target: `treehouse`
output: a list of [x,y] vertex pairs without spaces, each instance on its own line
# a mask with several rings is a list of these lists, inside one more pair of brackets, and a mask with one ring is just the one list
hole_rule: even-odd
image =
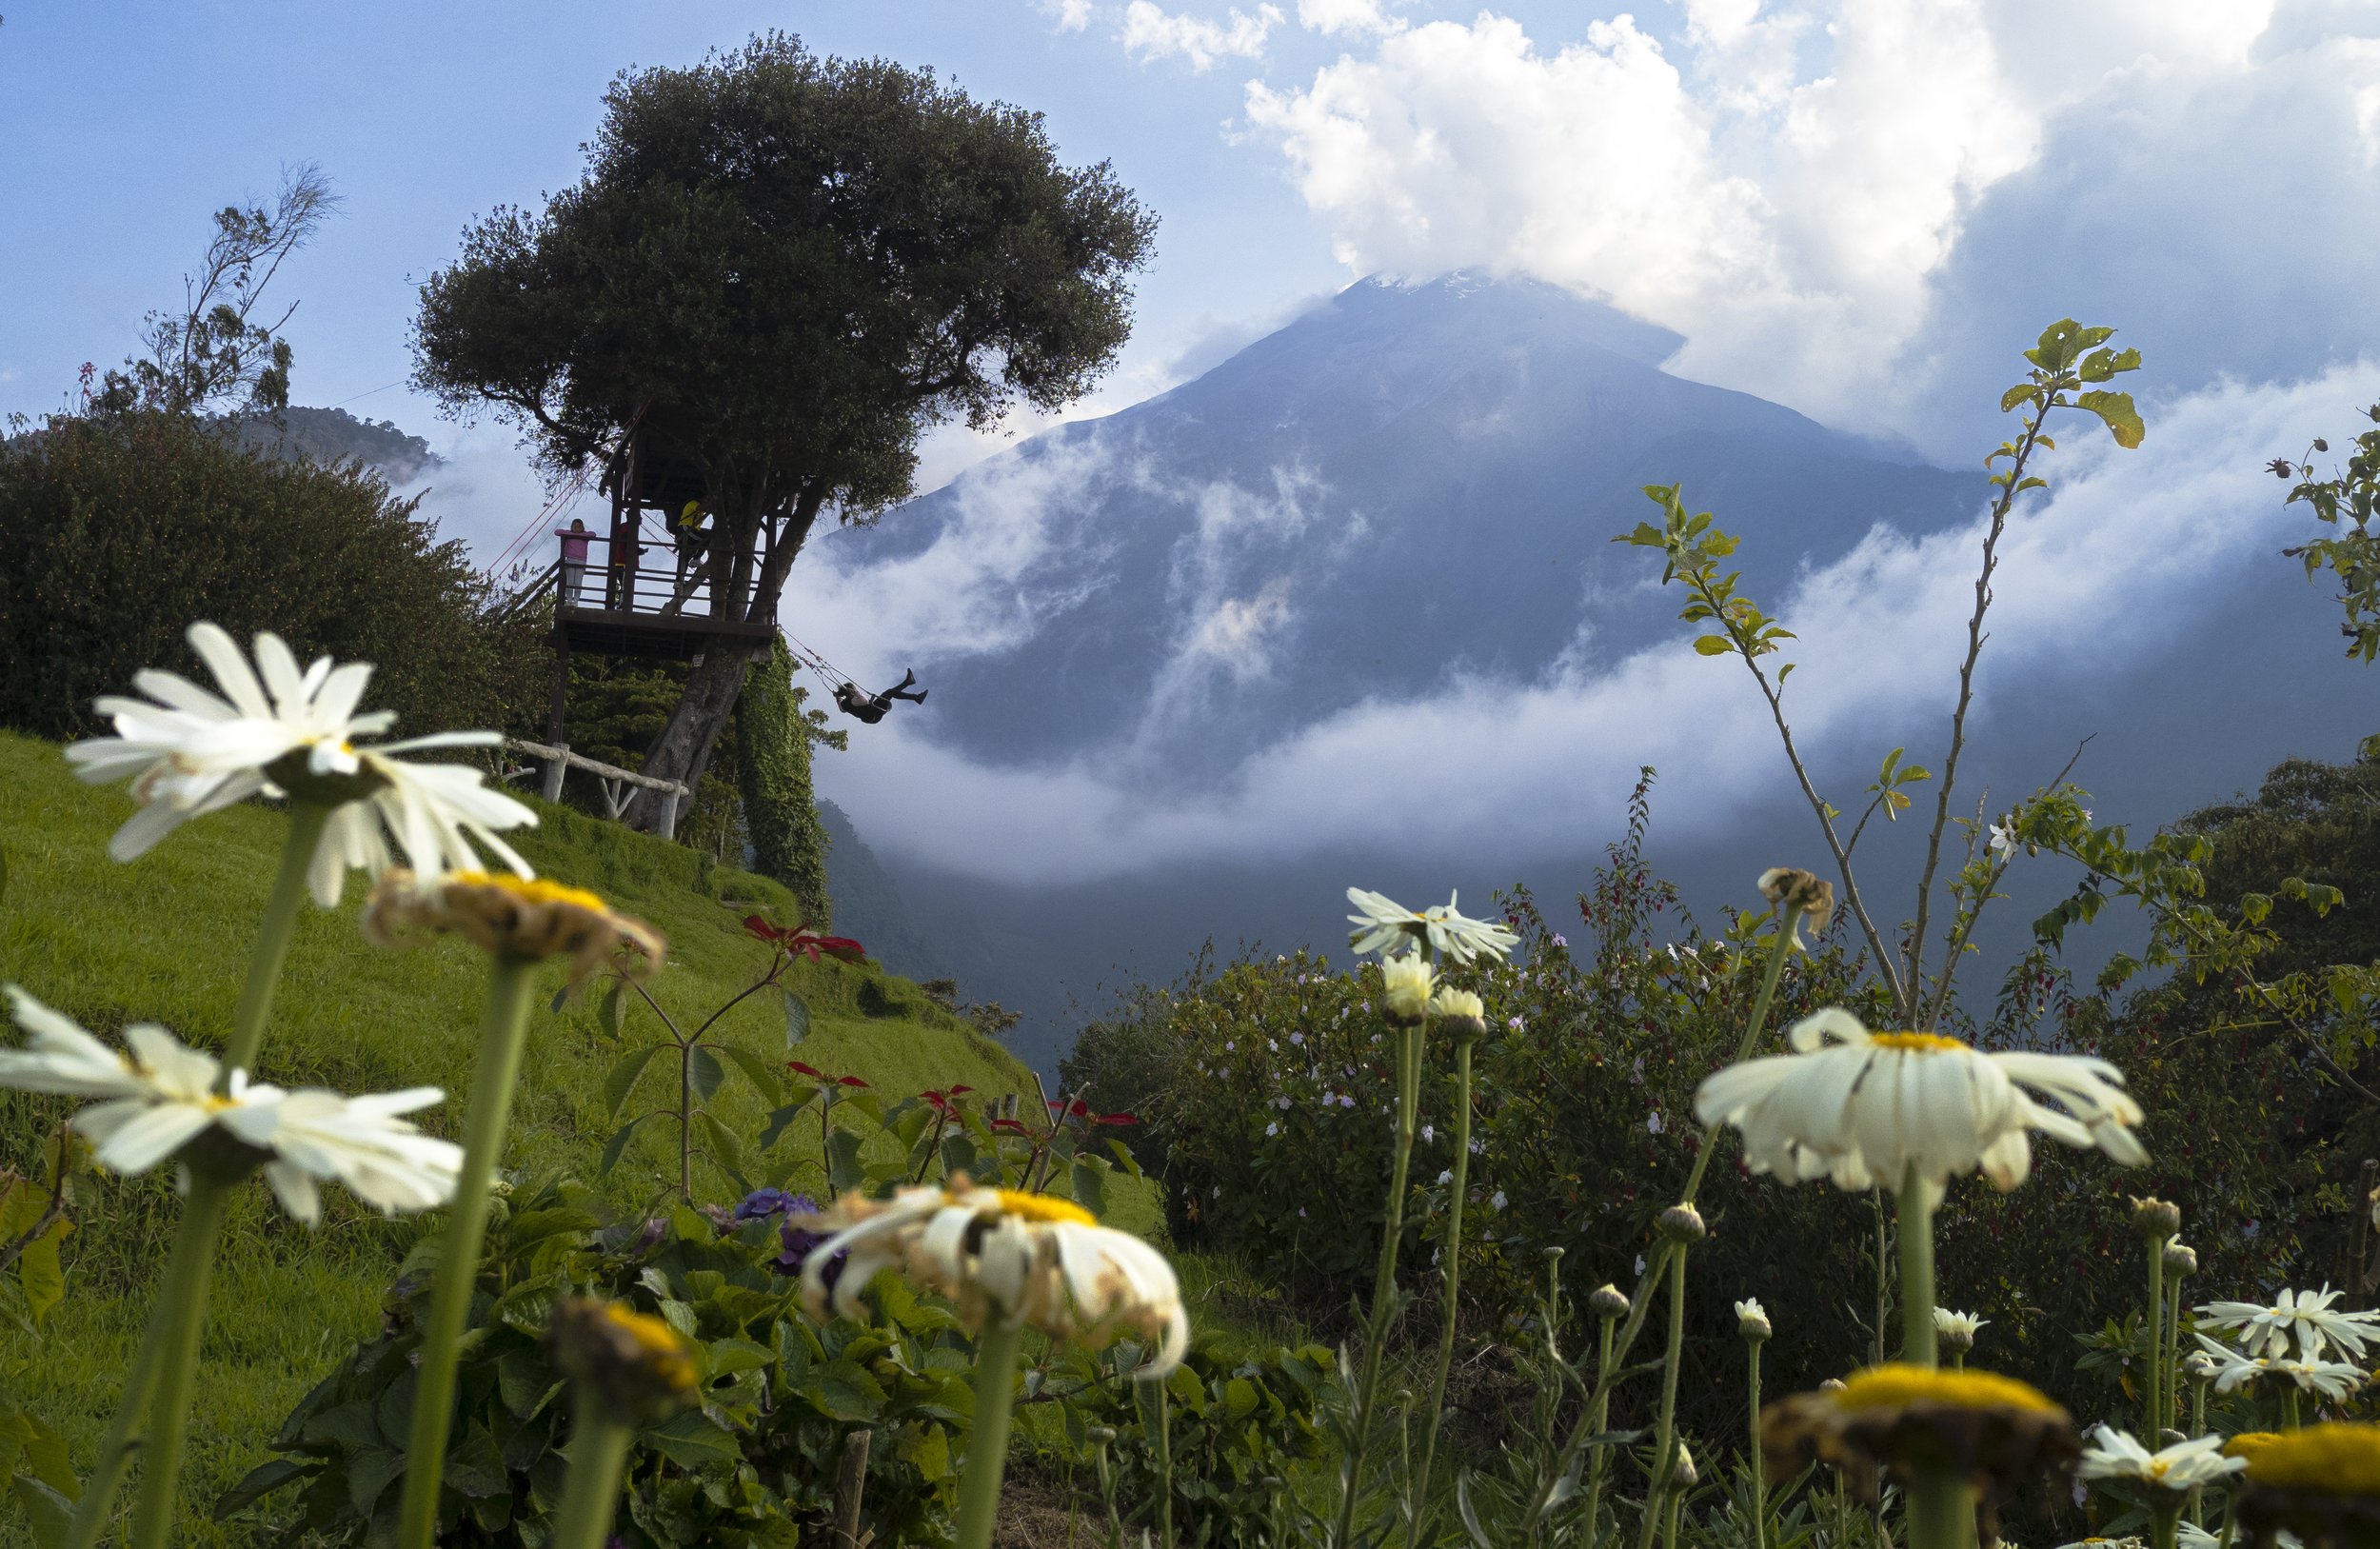
[[526,603],[551,587],[557,650],[688,661],[719,643],[766,644],[774,630],[774,620],[722,617],[717,579],[730,559],[717,550],[715,525],[686,516],[706,506],[706,487],[698,467],[637,435],[605,477],[610,508],[608,531],[559,532],[560,556],[524,597]]

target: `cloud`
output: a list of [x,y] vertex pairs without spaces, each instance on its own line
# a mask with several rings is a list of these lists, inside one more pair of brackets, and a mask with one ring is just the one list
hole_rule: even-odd
[[558,552],[550,530],[578,514],[599,527],[600,496],[583,493],[576,501],[553,504],[544,481],[506,431],[486,426],[463,429],[450,443],[433,447],[443,462],[396,493],[420,497],[419,515],[436,523],[441,540],[462,539],[476,564],[494,570],[501,581],[519,566],[532,572],[552,562]]
[[1326,34],[1382,34],[1399,30],[1405,25],[1401,19],[1384,11],[1379,0],[1299,0],[1297,10],[1299,23],[1305,29]]
[[1259,58],[1271,33],[1285,18],[1275,4],[1259,4],[1253,15],[1232,8],[1226,20],[1220,23],[1186,13],[1171,14],[1149,0],[1133,0],[1126,8],[1121,40],[1127,53],[1138,56],[1143,63],[1173,56],[1183,57],[1195,71],[1205,72],[1226,57]]
[[[1246,125],[1273,146],[1350,271],[1426,276],[1463,267],[1534,274],[1600,297],[1689,337],[1676,370],[1792,404],[1823,419],[1944,445],[1940,326],[1982,317],[2006,334],[2076,309],[2055,298],[2074,268],[2129,267],[2149,306],[2198,313],[2214,345],[2181,365],[2193,387],[2248,365],[2224,350],[2255,350],[2256,331],[2209,310],[2222,285],[2197,283],[2197,244],[2253,248],[2262,295],[2333,300],[2361,325],[2374,314],[2358,256],[2380,238],[2380,48],[2375,7],[2222,0],[2182,7],[2144,0],[2079,7],[2040,0],[1685,0],[1682,27],[1664,38],[1625,14],[1557,44],[1495,12],[1380,31],[1368,53],[1339,58],[1299,86],[1248,85]],[[2160,213],[2118,231],[2095,217],[2097,201]],[[1988,266],[1999,288],[1948,300],[1955,275]],[[1354,0],[1316,0],[1310,21],[1353,26]],[[2240,231],[2231,207],[2253,198],[2271,213]],[[2056,204],[2035,209],[2024,195],[2053,186]]]
[[1094,13],[1092,0],[1038,0],[1038,7],[1042,13],[1052,19],[1053,30],[1060,31],[1080,31],[1087,29]]
[[[821,767],[821,782],[876,844],[960,871],[1019,882],[1082,881],[1198,860],[1293,857],[1350,845],[1497,864],[1557,850],[1620,816],[1597,807],[1644,764],[1659,765],[1674,807],[1714,824],[1775,793],[1783,772],[1764,706],[1738,666],[1695,656],[1681,634],[1593,669],[1569,662],[1528,681],[1464,676],[1423,697],[1375,700],[1289,733],[1203,790],[1157,802],[1106,754],[1051,766],[978,764],[935,744],[913,724],[887,723]],[[2287,386],[2224,385],[2152,409],[2149,444],[2126,454],[2077,426],[2051,464],[2049,497],[2020,511],[2005,539],[1975,725],[1986,741],[2056,718],[2041,685],[2081,676],[2108,685],[2152,669],[2246,576],[2285,570],[2273,551],[2306,524],[2281,506],[2260,459],[2336,426],[2347,407],[2380,396],[2380,367],[2361,362]],[[1803,745],[1820,767],[1867,766],[1888,747],[1934,739],[1963,634],[1979,528],[1973,525],[1914,540],[1879,528],[1842,560],[1810,572],[1771,608],[1798,631],[1789,705]],[[991,552],[979,575],[953,574],[957,549],[812,579],[820,593],[834,592],[856,639],[941,626],[1008,640],[1047,621],[1002,591],[1037,543],[1032,490],[1058,488],[1081,468],[1059,465],[1013,473],[1018,483],[970,497]],[[1219,595],[1184,647],[1260,666],[1278,605],[1260,589]],[[952,608],[927,606],[941,586],[956,588]],[[2195,690],[2172,683],[2175,705]],[[2129,700],[2128,715],[2160,713]]]

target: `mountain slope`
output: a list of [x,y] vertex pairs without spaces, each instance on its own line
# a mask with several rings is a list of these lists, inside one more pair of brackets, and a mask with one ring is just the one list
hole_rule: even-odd
[[1156,790],[1211,780],[1291,728],[1378,696],[1423,692],[1464,675],[1521,681],[1640,642],[1670,616],[1604,542],[1646,513],[1639,486],[1684,480],[1690,503],[1724,508],[1731,526],[1758,535],[1774,581],[1800,561],[1842,553],[1876,522],[1928,529],[1971,509],[1982,481],[1914,464],[1763,400],[1671,376],[1658,367],[1679,340],[1548,286],[1455,277],[1410,288],[1365,281],[1183,387],[1101,420],[1060,427],[857,536],[838,560],[846,569],[920,561],[939,545],[1017,552],[977,593],[952,599],[983,617],[920,651],[936,689],[935,737],[979,760],[1045,764],[1094,753]]

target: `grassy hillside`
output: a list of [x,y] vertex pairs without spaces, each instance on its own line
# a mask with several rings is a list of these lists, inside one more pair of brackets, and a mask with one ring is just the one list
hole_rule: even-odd
[[[0,983],[15,982],[102,1033],[136,1020],[159,1021],[200,1046],[219,1046],[227,1030],[286,824],[279,810],[248,805],[193,824],[129,866],[109,861],[105,843],[131,807],[121,791],[85,788],[69,777],[56,745],[0,733],[0,849],[8,867],[0,907]],[[217,1278],[187,1482],[188,1543],[212,1542],[203,1507],[257,1460],[279,1419],[351,1343],[377,1324],[382,1289],[424,1222],[381,1221],[337,1195],[320,1230],[296,1228],[251,1183],[236,1204]],[[486,960],[457,941],[395,954],[367,947],[356,930],[360,878],[338,911],[310,911],[300,928],[257,1076],[359,1092],[434,1082],[457,1097],[424,1117],[428,1128],[457,1134]],[[0,1325],[0,1382],[70,1439],[77,1470],[87,1467],[141,1324],[176,1214],[166,1181],[144,1178],[86,1192],[65,1257],[69,1295],[34,1337]],[[668,937],[669,961],[649,987],[671,1014],[700,1017],[748,983],[767,959],[738,924],[753,909],[789,920],[785,892],[764,879],[705,865],[690,851],[556,807],[540,806],[544,824],[520,847],[544,873],[594,889]],[[859,1075],[890,1098],[959,1082],[1038,1101],[1029,1072],[902,979],[831,961],[793,970],[815,1022],[799,1057],[826,1070]],[[599,1084],[620,1051],[658,1036],[648,1012],[633,1012],[619,1044],[605,1040],[590,1006],[548,1011],[557,965],[536,1009],[506,1166],[525,1171],[564,1169],[589,1180],[612,1127]],[[674,1125],[648,1123],[608,1187],[623,1213],[639,1210],[675,1177]],[[0,1094],[0,1163],[30,1168],[44,1134],[69,1108],[59,1100]],[[783,1019],[772,998],[757,997],[724,1019],[724,1036],[775,1062],[785,1057]],[[748,1142],[765,1108],[733,1075],[714,1108]],[[657,1060],[630,1107],[657,1106],[674,1092],[674,1066]],[[733,1185],[698,1163],[697,1197],[732,1199]],[[1145,1202],[1133,1198],[1119,1223],[1147,1227]],[[794,1165],[792,1139],[772,1153],[777,1173]],[[20,1541],[22,1525],[0,1521],[0,1541]]]

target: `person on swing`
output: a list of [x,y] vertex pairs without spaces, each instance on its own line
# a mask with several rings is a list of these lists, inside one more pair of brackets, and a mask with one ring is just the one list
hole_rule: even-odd
[[923,704],[928,690],[912,688],[916,681],[914,670],[909,670],[900,684],[876,695],[867,695],[853,683],[846,681],[835,690],[834,699],[843,711],[869,725],[881,723],[896,699]]

